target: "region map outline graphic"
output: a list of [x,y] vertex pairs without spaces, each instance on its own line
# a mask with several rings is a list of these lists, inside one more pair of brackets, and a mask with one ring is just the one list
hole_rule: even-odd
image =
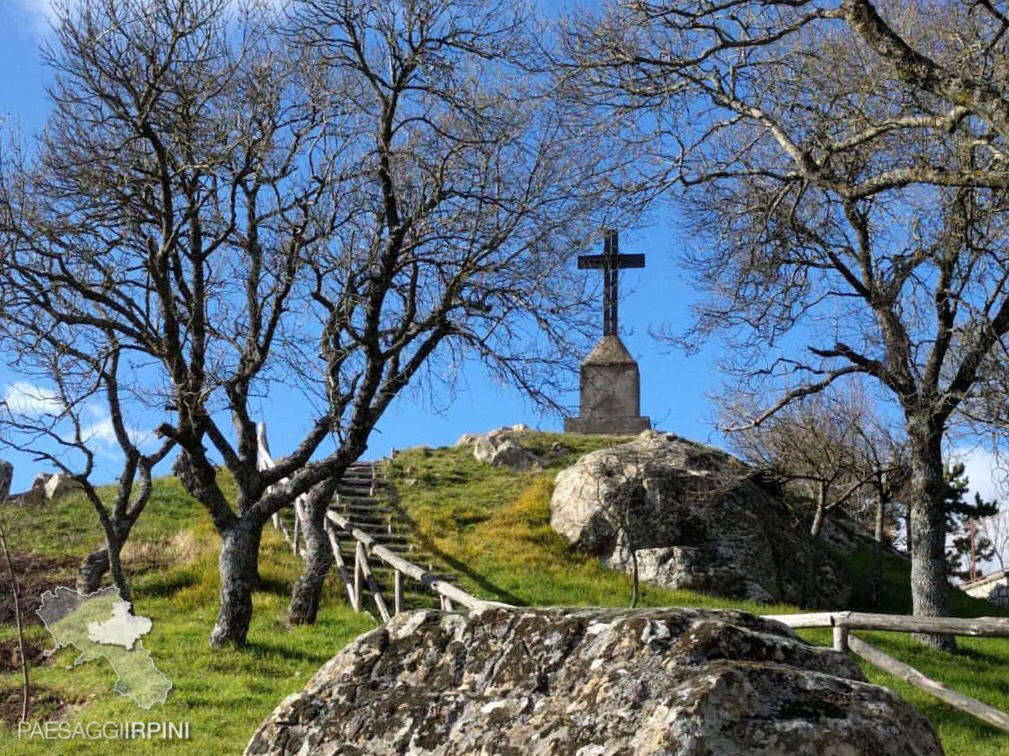
[[129,615],[130,603],[122,599],[117,586],[113,585],[87,595],[61,585],[41,595],[42,604],[36,612],[56,642],[51,654],[62,648],[72,646],[81,652],[71,667],[105,658],[117,676],[114,691],[133,700],[141,709],[149,709],[156,703],[165,703],[173,683],[155,665],[149,652],[139,638],[150,631],[152,623],[149,618]]

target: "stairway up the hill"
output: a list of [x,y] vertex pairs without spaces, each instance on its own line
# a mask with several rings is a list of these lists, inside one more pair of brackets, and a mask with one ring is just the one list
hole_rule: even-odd
[[[459,585],[459,574],[446,566],[443,560],[425,546],[406,514],[399,506],[394,488],[385,477],[382,462],[358,462],[347,469],[339,485],[330,509],[350,521],[354,526],[397,555],[421,567],[442,580]],[[438,606],[438,596],[408,581],[405,587],[405,609]],[[378,559],[370,559],[370,566],[383,591],[392,591],[394,571]],[[356,540],[341,534],[340,547],[345,562],[351,569],[354,563]]]

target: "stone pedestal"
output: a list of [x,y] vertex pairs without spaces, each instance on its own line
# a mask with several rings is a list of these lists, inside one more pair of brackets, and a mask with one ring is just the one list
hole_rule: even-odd
[[649,418],[640,416],[640,382],[638,366],[618,336],[604,336],[582,363],[580,386],[580,416],[566,419],[564,425],[565,433],[614,434],[623,435],[636,434],[651,427]]

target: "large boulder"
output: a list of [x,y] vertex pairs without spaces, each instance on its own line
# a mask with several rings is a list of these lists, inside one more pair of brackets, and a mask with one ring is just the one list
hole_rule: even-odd
[[350,755],[575,754],[586,756],[645,754],[785,756],[935,756],[944,753],[927,719],[891,691],[865,682],[856,665],[841,653],[808,645],[781,624],[743,613],[679,609],[646,610],[560,609],[515,610],[488,608],[467,615],[426,610],[399,615],[386,625],[359,638],[321,668],[304,690],[285,699],[254,735],[244,754]]
[[794,604],[839,609],[846,605],[852,589],[819,542],[812,538],[783,501],[744,464],[724,452],[665,433],[647,431],[634,441],[585,455],[575,465],[559,472],[551,502],[551,525],[578,549],[599,556],[607,566],[631,572],[635,556],[640,580],[672,588],[682,588],[765,602],[782,601]]

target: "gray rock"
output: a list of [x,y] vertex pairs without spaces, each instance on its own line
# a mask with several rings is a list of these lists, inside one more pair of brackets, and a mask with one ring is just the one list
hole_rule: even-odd
[[824,520],[819,537],[826,544],[839,553],[847,555],[852,553],[861,545],[865,546],[871,544],[871,537],[864,527],[840,511],[832,510]]
[[478,438],[478,434],[466,433],[459,437],[459,438],[454,445],[455,448],[473,446]]
[[794,756],[939,756],[943,751],[927,719],[891,691],[865,682],[855,663],[840,653],[806,644],[781,624],[743,613],[680,609],[645,610],[561,609],[514,610],[487,608],[467,615],[426,610],[399,615],[386,625],[359,638],[321,668],[302,692],[286,698],[255,733],[244,754],[301,754],[305,756],[421,754],[611,755],[640,754]]
[[54,500],[74,491],[81,490],[82,487],[80,483],[67,475],[57,473],[49,476],[44,485],[45,497],[50,500]]
[[551,502],[551,525],[578,549],[598,556],[609,568],[632,571],[631,546],[637,552],[640,579],[656,584],[766,602],[777,601],[836,609],[844,608],[850,596],[850,585],[819,543],[810,536],[781,500],[760,485],[746,466],[724,452],[670,435],[647,430],[632,442],[584,455],[574,466],[559,472]]
[[51,473],[41,472],[35,475],[30,490],[16,495],[17,501],[21,504],[39,504],[59,498],[71,492],[83,489],[81,483],[62,473]]
[[10,492],[10,488],[13,477],[13,464],[5,460],[0,460],[0,501],[6,499]]
[[48,481],[56,474],[52,473],[41,472],[37,473],[32,483],[31,490],[35,491],[36,490],[43,492],[43,498],[46,485]]
[[503,467],[514,470],[533,470],[542,468],[542,460],[536,455],[522,447],[518,440],[525,430],[516,430],[517,426],[509,428],[500,428],[476,437],[472,445],[475,459],[499,467]]

